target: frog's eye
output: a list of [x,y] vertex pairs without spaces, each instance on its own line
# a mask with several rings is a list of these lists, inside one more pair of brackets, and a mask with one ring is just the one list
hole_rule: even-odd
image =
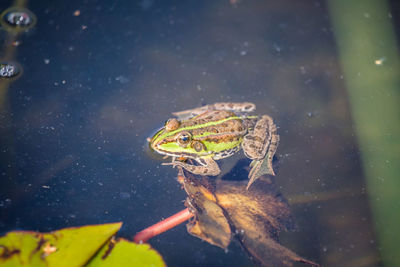
[[177,141],[179,145],[185,147],[189,144],[191,140],[191,136],[190,133],[186,132],[181,132],[177,137]]
[[167,120],[165,124],[165,130],[168,132],[178,129],[178,128],[180,124],[180,123],[176,118],[172,118],[168,120]]

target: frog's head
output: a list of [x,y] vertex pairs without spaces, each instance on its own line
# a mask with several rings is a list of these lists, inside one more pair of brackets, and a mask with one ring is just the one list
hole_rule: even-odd
[[171,118],[165,123],[164,127],[159,130],[150,140],[150,148],[155,151],[161,154],[169,156],[178,157],[195,158],[207,154],[205,147],[202,142],[194,139],[191,133],[187,128],[181,127],[180,121],[175,118]]

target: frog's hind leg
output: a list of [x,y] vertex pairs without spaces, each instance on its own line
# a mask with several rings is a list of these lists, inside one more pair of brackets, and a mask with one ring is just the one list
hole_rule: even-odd
[[246,156],[251,159],[256,161],[260,161],[267,160],[268,173],[272,175],[276,175],[273,170],[272,163],[273,157],[277,149],[279,141],[279,136],[277,133],[277,129],[274,123],[272,118],[267,115],[263,115],[257,122],[253,130],[252,130],[245,136],[242,143],[242,147]]

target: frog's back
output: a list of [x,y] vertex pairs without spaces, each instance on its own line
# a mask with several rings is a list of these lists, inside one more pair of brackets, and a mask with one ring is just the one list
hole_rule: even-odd
[[215,135],[228,134],[233,135],[237,135],[238,133],[242,133],[245,129],[241,118],[237,117],[234,113],[230,111],[212,110],[208,110],[203,113],[188,120],[182,121],[181,128],[184,129],[186,128],[193,136],[202,136],[206,135],[211,137]]
[[233,112],[229,111],[213,110],[208,110],[194,117],[189,119],[182,122],[182,125],[189,126],[198,125],[202,125],[206,123],[217,122],[221,120],[237,116]]

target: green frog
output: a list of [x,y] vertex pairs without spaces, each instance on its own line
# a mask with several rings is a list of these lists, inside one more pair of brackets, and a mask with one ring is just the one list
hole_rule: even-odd
[[[255,110],[255,105],[249,102],[241,103],[224,102],[208,105],[193,109],[172,113],[176,118],[169,119],[165,124],[150,140],[150,147],[155,151],[161,154],[172,157],[172,162],[168,163],[163,163],[163,165],[179,166],[194,174],[217,176],[221,171],[216,161],[230,156],[242,149],[247,157],[252,160],[252,169],[249,174],[249,182],[247,188],[257,179],[255,169],[259,168],[265,159],[266,162],[266,174],[275,175],[272,165],[272,160],[278,146],[279,138],[276,127],[271,117],[267,115],[260,116],[248,115]],[[186,159],[193,159],[197,164],[186,163]]]

